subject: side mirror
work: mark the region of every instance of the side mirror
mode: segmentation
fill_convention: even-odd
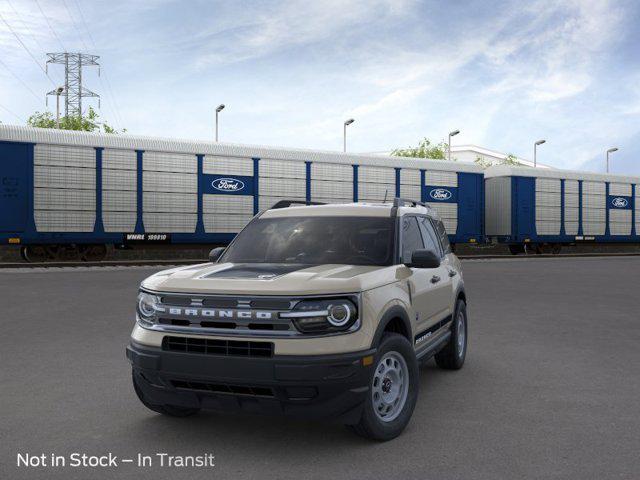
[[[416,268],[437,268],[441,265],[441,260],[439,256],[434,252],[430,250],[424,249],[415,250],[412,254],[411,263],[405,266]]]
[[[216,263],[223,253],[224,253],[225,249],[224,247],[217,247],[213,249],[212,249],[209,254],[209,261],[213,263]]]

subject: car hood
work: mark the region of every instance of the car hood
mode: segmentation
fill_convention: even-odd
[[[162,292],[265,295],[306,295],[361,292],[397,281],[399,266],[382,267],[378,266],[362,266],[331,264],[318,266],[282,264],[246,264],[224,263],[218,264],[207,263],[162,271],[147,278],[142,284],[142,288]]]

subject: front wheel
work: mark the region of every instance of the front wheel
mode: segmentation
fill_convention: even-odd
[[[419,375],[418,364],[412,346],[406,338],[398,334],[385,334],[380,344],[374,363],[375,367],[372,371],[370,382],[370,388],[359,423],[349,427],[357,434],[370,439],[384,441],[397,437],[404,429],[410,420],[417,400],[419,388]]]
[[[462,300],[458,300],[452,323],[450,340],[446,347],[439,352],[435,357],[436,364],[441,368],[445,369],[456,370],[462,368],[466,357],[467,345],[467,332],[468,334],[466,303]]]

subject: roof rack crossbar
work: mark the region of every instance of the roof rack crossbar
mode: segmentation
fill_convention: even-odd
[[[273,205],[270,209],[276,209],[287,208],[293,205],[304,205],[308,206],[313,205],[324,205],[327,203],[321,202],[317,202],[301,200],[280,200]]]
[[[397,208],[398,207],[404,206],[408,204],[408,205],[413,206],[421,206],[429,208],[427,207],[429,206],[425,203],[420,201],[417,201],[400,197],[395,197],[394,199],[393,206]]]

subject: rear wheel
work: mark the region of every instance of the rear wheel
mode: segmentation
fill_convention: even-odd
[[[398,436],[404,429],[410,420],[417,400],[419,387],[418,378],[418,364],[412,346],[406,338],[398,334],[388,333],[382,339],[374,363],[375,367],[372,371],[370,382],[370,388],[359,423],[350,427],[355,433],[366,438],[382,441],[390,440]]]
[[[139,385],[136,373],[132,371],[132,378],[134,389],[139,399],[144,406],[153,411],[165,415],[175,417],[185,417],[193,415],[199,412],[200,408],[188,408],[171,405],[160,405],[154,404],[148,401]]]
[[[463,300],[458,300],[451,329],[451,339],[445,348],[435,355],[435,359],[436,363],[440,368],[454,370],[462,368],[466,357],[467,345],[467,318],[466,305]]]

